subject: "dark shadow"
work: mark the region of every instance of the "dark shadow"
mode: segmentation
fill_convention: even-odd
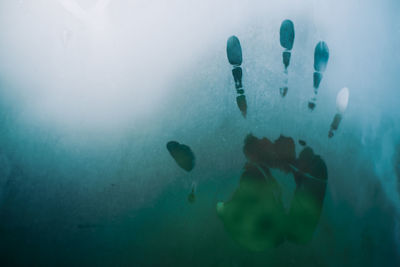
[[[330,128],[328,135],[329,138],[332,138],[334,135],[334,133],[338,128],[340,124],[342,117],[343,116],[339,113],[336,113],[334,117],[332,122]]]
[[[166,144],[167,149],[178,165],[183,169],[189,172],[194,168],[195,164],[195,156],[189,146],[183,144],[179,144],[179,143],[175,141],[171,141]]]
[[[273,143],[267,138],[259,139],[251,134],[246,137],[243,151],[247,159],[240,181],[239,186],[230,200],[225,203],[221,202],[217,204],[217,212],[227,231],[238,243],[250,250],[259,251],[278,246],[286,240],[298,244],[304,244],[311,240],[319,220],[324,200],[328,175],[326,165],[319,155],[315,155],[311,147],[305,147],[296,159],[295,144],[292,138],[281,136]],[[283,172],[293,174],[296,186],[290,208],[285,210],[282,199],[282,188],[271,173],[270,169],[278,169]]]
[[[314,68],[315,72],[313,74],[313,79],[314,95],[308,104],[309,109],[312,110],[316,107],[316,103],[318,91],[321,82],[323,77],[323,73],[325,72],[329,58],[329,49],[326,43],[322,41],[321,41],[316,45],[314,53]]]
[[[244,118],[247,114],[247,104],[245,94],[242,83],[242,70],[241,66],[242,62],[242,50],[239,39],[235,36],[231,36],[227,42],[227,55],[229,63],[233,66],[232,73],[234,79],[236,91],[238,95],[236,99],[238,107]]]
[[[288,91],[288,70],[287,70],[289,66],[291,57],[291,51],[293,47],[295,35],[294,26],[293,22],[290,20],[284,20],[281,25],[280,30],[280,42],[281,46],[285,49],[282,54],[282,58],[285,70],[284,71],[285,75],[286,75],[285,79],[284,84],[280,89],[280,93],[282,97],[285,97]]]

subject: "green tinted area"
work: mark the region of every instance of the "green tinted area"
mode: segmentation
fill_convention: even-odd
[[[230,199],[224,203],[217,203],[217,212],[227,232],[240,244],[250,250],[259,251],[278,246],[287,241],[299,244],[306,243],[311,240],[318,223],[321,212],[326,189],[326,183],[328,175],[326,165],[319,155],[315,155],[311,147],[305,147],[297,159],[295,155],[295,144],[292,138],[282,136],[272,143],[268,138],[258,139],[250,134],[245,140],[243,151],[247,159],[238,187]],[[278,169],[286,173],[292,173],[295,181],[296,186],[289,208],[284,208],[282,196],[282,187],[271,173],[271,168]]]

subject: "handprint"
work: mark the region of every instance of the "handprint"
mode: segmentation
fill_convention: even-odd
[[[281,135],[274,143],[265,137],[260,139],[250,134],[245,139],[243,151],[247,161],[244,165],[238,188],[233,194],[229,201],[216,203],[217,212],[227,232],[241,245],[251,250],[259,251],[278,246],[286,241],[301,244],[309,242],[312,238],[319,221],[323,205],[327,185],[328,171],[324,160],[311,149],[304,140],[298,140],[302,150],[297,158],[296,156],[294,139]],[[242,80],[243,75],[241,66],[243,62],[242,48],[238,37],[232,35],[227,42],[227,54],[228,60],[232,67],[232,73],[237,95],[237,106],[245,118],[248,110]],[[329,51],[327,43],[320,41],[315,48],[314,57],[314,71],[313,78],[314,96],[307,105],[312,111],[316,106],[316,98],[323,74],[326,69],[329,57]],[[287,77],[295,35],[293,22],[289,20],[284,20],[280,29],[280,44],[285,49],[282,56],[286,77],[285,84],[280,90],[281,97],[285,97],[288,91],[287,82]],[[288,208],[283,205],[282,188],[272,173],[275,168],[286,174],[292,175],[294,184],[296,185],[291,202]],[[329,139],[338,128],[344,111],[347,107],[349,94],[348,89],[344,88],[339,92],[336,103],[338,112],[333,119],[329,133]],[[194,203],[194,186],[188,200]],[[190,163],[190,156],[185,156]]]

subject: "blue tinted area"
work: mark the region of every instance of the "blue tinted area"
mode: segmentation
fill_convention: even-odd
[[[400,64],[400,2],[396,0],[258,1],[144,1],[91,1],[1,0],[0,5],[0,266],[400,266],[400,166],[399,74]],[[244,150],[245,138],[249,135],[274,141],[282,135],[292,139],[290,153],[281,153],[288,147],[283,146],[258,163],[269,162],[268,168],[250,166]],[[295,40],[289,56],[281,43],[280,27],[285,19],[292,21],[295,28]],[[350,93],[347,111],[338,115],[335,96],[344,87],[348,87]],[[233,212],[221,220],[222,202]],[[188,148],[171,146],[172,154],[166,146],[172,139]],[[329,61],[326,46],[319,46],[315,65],[315,47],[322,40],[329,48]],[[312,112],[307,105],[313,97],[316,105]],[[318,184],[326,171],[328,177],[326,184]],[[265,180],[267,168],[272,178]],[[303,197],[313,200],[303,205]]]

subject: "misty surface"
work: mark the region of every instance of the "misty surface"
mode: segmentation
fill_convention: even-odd
[[[71,266],[394,266],[400,266],[400,90],[399,86],[400,52],[400,2],[396,0],[375,1],[371,0],[238,1],[144,0],[132,1],[82,0],[78,1],[60,0],[0,0],[0,266]],[[301,245],[288,243],[259,252],[252,252],[241,246],[227,233],[217,215],[216,204],[230,198],[237,187],[246,160],[242,150],[244,139],[249,133],[275,141],[281,134],[295,139],[297,156],[302,148],[296,141],[303,140],[325,161],[329,174],[321,216],[311,242]],[[243,86],[246,92],[247,115],[244,119],[237,106],[235,86],[226,53],[227,39],[233,35],[238,36],[243,52]],[[319,88],[316,108],[312,112],[306,107],[313,94],[314,48],[320,40],[329,45],[329,61]],[[196,166],[188,173],[178,166],[165,147],[171,139],[189,145],[196,157]],[[285,75],[279,33],[281,23],[286,19],[293,21],[296,34],[291,54],[289,72]],[[349,104],[332,139],[327,137],[336,109],[336,95],[344,86],[350,90]],[[276,173],[284,194],[290,196],[293,185],[285,173]],[[283,99],[278,90],[288,80],[288,94]],[[196,201],[188,204],[188,194],[195,188]]]

